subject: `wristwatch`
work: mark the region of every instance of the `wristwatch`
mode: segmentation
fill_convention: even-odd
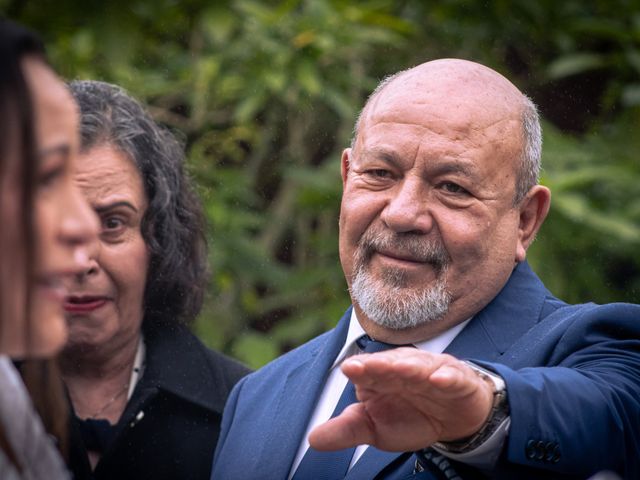
[[[509,415],[509,405],[507,399],[507,394],[506,385],[503,379],[495,373],[468,361],[464,361],[467,365],[479,375],[483,380],[492,382],[494,387],[492,409],[486,421],[474,435],[460,440],[449,442],[436,442],[432,446],[444,452],[453,453],[465,453],[475,449],[489,438]]]

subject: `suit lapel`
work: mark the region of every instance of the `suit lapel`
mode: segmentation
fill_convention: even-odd
[[[319,343],[315,350],[308,356],[308,360],[301,363],[293,369],[281,386],[277,396],[278,404],[274,406],[272,422],[268,429],[270,436],[264,444],[260,464],[269,468],[271,478],[287,478],[288,475],[318,398],[321,393],[330,369],[345,341],[348,330],[351,313],[351,308],[349,308],[334,330],[325,334],[326,340]]]

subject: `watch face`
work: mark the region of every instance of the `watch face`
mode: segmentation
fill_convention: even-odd
[[[482,378],[485,380],[489,380],[493,383],[494,387],[494,393],[500,391],[506,391],[506,385],[504,381],[501,376],[496,373],[486,369],[469,361],[463,361]]]

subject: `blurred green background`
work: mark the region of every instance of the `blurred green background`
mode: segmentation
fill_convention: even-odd
[[[206,305],[194,327],[203,341],[256,367],[334,325],[350,302],[337,256],[337,222],[341,189],[338,158],[349,141],[354,120],[366,97],[383,76],[427,60],[442,57],[459,57],[479,61],[505,74],[539,105],[544,118],[543,183],[553,189],[553,209],[528,257],[551,291],[570,302],[640,301],[640,0],[401,1],[259,0],[52,1],[0,0],[0,12],[39,31],[47,43],[52,63],[64,77],[101,79],[121,85],[147,104],[156,119],[172,128],[186,143],[190,173],[197,179],[209,223],[212,277]]]

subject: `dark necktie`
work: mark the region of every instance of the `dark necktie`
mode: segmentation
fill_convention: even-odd
[[[322,452],[309,447],[295,473],[291,480],[334,480],[343,479],[348,471],[349,466],[356,447],[333,451]],[[376,341],[365,335],[355,341],[364,353],[374,353],[398,347],[402,345],[394,345]],[[338,416],[347,406],[357,401],[355,387],[350,380],[345,387],[331,418]]]

